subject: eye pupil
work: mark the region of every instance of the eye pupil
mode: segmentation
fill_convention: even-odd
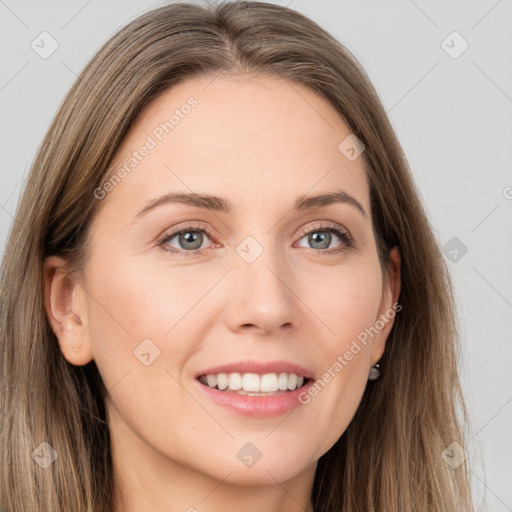
[[[180,234],[179,239],[180,244],[183,248],[193,250],[199,249],[202,244],[202,233],[195,231],[187,231]],[[191,243],[193,246],[186,245]],[[199,240],[199,243],[196,242]]]
[[[330,244],[332,234],[326,231],[318,231],[309,235],[309,241],[313,246],[316,242],[320,241],[320,247],[316,247],[314,248],[323,249],[328,248]],[[327,243],[324,242],[327,240]]]

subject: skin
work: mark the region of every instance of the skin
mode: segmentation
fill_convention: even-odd
[[[316,463],[344,432],[356,412],[366,386],[370,367],[381,358],[393,319],[373,337],[317,396],[291,413],[272,418],[247,418],[215,404],[194,385],[194,375],[198,370],[240,360],[289,360],[312,370],[318,380],[364,329],[371,326],[397,301],[400,290],[400,258],[397,249],[392,249],[388,281],[383,278],[372,228],[368,186],[361,157],[350,162],[337,147],[351,132],[329,103],[312,90],[277,78],[248,76],[189,79],[167,91],[144,110],[125,139],[116,159],[122,164],[171,113],[193,95],[199,103],[101,202],[101,208],[93,220],[90,253],[83,271],[69,279],[64,259],[52,255],[44,264],[47,313],[64,357],[72,364],[83,365],[95,360],[110,395],[107,400],[108,422],[112,438],[115,478],[125,496],[125,511],[223,511],[255,510],[290,512],[309,510]],[[210,211],[183,204],[165,204],[132,221],[149,200],[173,191],[203,193],[224,197],[233,203],[232,213]],[[213,236],[203,234],[202,254],[182,256],[165,251],[156,238],[175,227],[179,230],[192,222],[210,228]],[[348,203],[336,203],[311,210],[293,211],[293,203],[298,196],[333,192],[341,188],[362,204],[367,216]],[[334,232],[327,250],[299,230],[303,228],[326,234],[326,228],[314,229],[322,222],[335,223],[350,233],[356,245],[342,253],[327,255],[325,251],[346,246]],[[143,339],[151,339],[161,354],[147,367],[133,353]],[[264,248],[262,254],[250,264],[235,249],[250,235]],[[261,451],[263,457],[249,469],[235,455],[249,441]],[[165,243],[175,250],[185,252],[191,247],[175,236]]]

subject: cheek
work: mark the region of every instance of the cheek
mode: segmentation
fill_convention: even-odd
[[[139,266],[128,265],[115,265],[115,271],[96,272],[89,286],[96,296],[90,301],[89,312],[90,329],[95,361],[109,394],[109,399],[116,412],[114,417],[129,425],[130,429],[149,442],[153,435],[163,436],[170,431],[169,420],[176,417],[184,418],[183,412],[195,406],[196,417],[202,411],[184,392],[181,384],[183,364],[197,349],[187,313],[197,300],[193,290],[177,282],[170,287],[171,278],[162,279],[163,273],[142,272]],[[189,430],[197,427],[190,421]],[[185,422],[180,422],[180,429],[184,428]]]
[[[310,282],[305,282],[303,296],[310,305],[316,319],[320,321],[323,353],[331,358],[341,350],[363,331],[374,324],[377,318],[382,297],[382,277],[378,265],[372,264],[348,266],[344,268],[339,268],[326,275],[316,274],[313,287]]]
[[[373,265],[337,271],[326,283],[324,287],[317,286],[314,293],[309,292],[308,299],[315,307],[315,311],[321,319],[321,327],[314,337],[320,361],[319,367],[322,368],[314,388],[302,396],[301,400],[306,406],[311,408],[309,413],[305,415],[306,421],[305,429],[317,429],[320,424],[325,426],[324,435],[318,438],[318,451],[323,453],[329,449],[349,425],[359,405],[368,381],[368,372],[370,364],[370,346],[372,337],[367,334],[378,318],[382,289],[380,269]],[[319,286],[323,283],[316,281]]]
[[[371,354],[369,344],[360,343],[357,337],[361,331],[360,327],[364,323],[359,323],[356,318],[342,325],[337,323],[337,335],[334,342],[324,341],[320,347],[323,363],[314,385],[300,396],[300,400],[309,410],[304,416],[305,420],[304,431],[322,430],[322,435],[316,437],[316,452],[322,454],[330,448],[344,432],[352,420],[359,406],[368,381],[368,374]]]
[[[139,339],[155,337],[160,339],[173,330],[180,320],[189,312],[200,297],[199,292],[204,292],[206,285],[199,286],[197,281],[187,280],[175,269],[149,269],[141,267],[140,263],[128,259],[115,265],[111,265],[112,271],[104,271],[95,275],[91,285],[99,298],[95,308],[98,312],[97,320],[102,327],[110,328],[120,334],[112,339],[131,337],[133,344]]]
[[[127,258],[111,258],[110,262],[103,260],[101,270],[89,275],[88,281],[90,290],[89,321],[95,361],[108,388],[130,371],[132,382],[140,369],[153,369],[140,375],[140,382],[147,381],[149,386],[154,386],[155,382],[151,383],[156,367],[161,372],[168,368],[180,371],[184,363],[198,348],[195,340],[200,340],[200,332],[208,323],[205,302],[199,304],[203,295],[218,279],[215,275],[201,276],[184,268],[142,268],[140,264]]]

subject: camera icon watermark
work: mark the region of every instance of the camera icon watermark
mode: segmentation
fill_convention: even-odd
[[[247,236],[237,247],[236,250],[237,254],[248,263],[254,262],[263,252],[263,248],[255,238],[251,236]]]
[[[47,59],[58,49],[59,45],[57,41],[47,32],[43,30],[31,43],[31,48],[43,59]]]
[[[149,339],[144,339],[134,350],[133,352],[135,356],[140,362],[146,366],[150,365],[159,357],[161,352],[157,345]]]
[[[31,455],[34,461],[38,463],[43,469],[47,469],[58,457],[58,453],[49,443],[43,442],[33,451]]]
[[[262,458],[262,453],[252,442],[247,442],[237,453],[237,457],[246,467],[251,468]]]
[[[457,442],[453,442],[442,452],[441,457],[451,468],[456,469],[463,464],[468,456],[468,452]]]
[[[468,247],[457,237],[453,237],[443,246],[442,251],[447,258],[453,263],[457,263],[465,256],[468,251]]]
[[[363,142],[354,134],[350,134],[339,144],[338,149],[349,161],[354,161],[365,151],[365,146]]]
[[[468,48],[469,44],[458,31],[452,31],[441,43],[441,47],[452,59],[456,59],[460,57]]]

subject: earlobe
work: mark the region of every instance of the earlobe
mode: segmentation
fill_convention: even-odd
[[[89,363],[93,358],[92,348],[89,336],[87,320],[87,310],[83,294],[79,284],[67,271],[66,262],[63,258],[56,256],[46,257],[43,268],[44,284],[44,307],[52,329],[58,340],[61,352],[69,363],[80,366]]]

